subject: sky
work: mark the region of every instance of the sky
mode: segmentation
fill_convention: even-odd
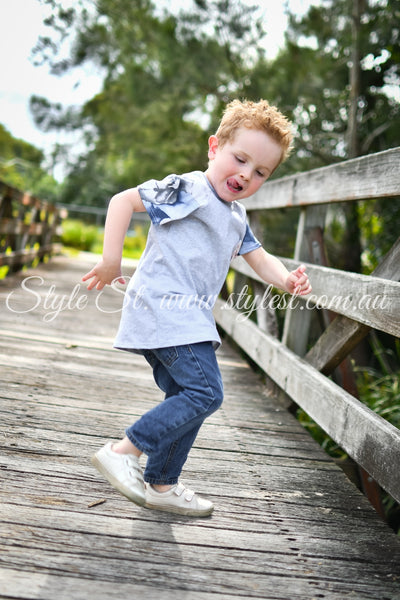
[[[39,35],[44,33],[46,29],[43,22],[48,10],[37,0],[0,0],[0,122],[13,136],[24,140],[48,152],[55,142],[63,143],[63,133],[43,133],[35,126],[29,110],[29,97],[34,94],[45,97],[52,102],[60,102],[67,105],[81,104],[100,90],[101,81],[98,75],[88,66],[83,70],[58,77],[49,74],[47,65],[40,67],[34,66],[30,58],[32,49],[35,45]],[[282,44],[286,24],[285,5],[289,3],[290,9],[303,14],[312,3],[312,0],[271,0],[260,4],[267,34],[265,42],[267,56],[272,58]],[[186,0],[169,0],[168,5],[172,10],[184,5]],[[254,0],[243,0],[253,5],[258,3]]]

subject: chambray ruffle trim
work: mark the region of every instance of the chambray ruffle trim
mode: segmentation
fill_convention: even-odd
[[[160,181],[152,179],[139,185],[138,189],[140,196],[153,224],[159,225],[184,218],[208,202],[204,199],[204,183],[201,184],[174,174],[168,176]]]

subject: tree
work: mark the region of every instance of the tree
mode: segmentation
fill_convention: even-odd
[[[43,166],[44,160],[44,155],[42,151],[34,146],[23,140],[13,137],[9,131],[0,123],[0,179],[11,186],[38,196],[53,202],[57,200],[58,185],[52,176],[48,174]]]
[[[291,14],[285,47],[274,63],[264,70],[264,78],[259,67],[258,85],[273,86],[277,91],[280,87],[279,105],[292,116],[296,127],[296,154],[291,164],[301,170],[325,165],[340,160],[379,151],[398,145],[398,132],[400,128],[400,100],[392,92],[400,82],[399,60],[400,46],[400,31],[397,25],[400,14],[400,0],[322,0],[319,6],[312,6],[302,19]],[[377,213],[381,222],[400,222],[400,204],[377,201],[368,205],[352,203],[339,208],[346,221],[346,227],[342,229],[342,254],[338,258],[337,266],[354,271],[361,270],[360,257],[362,246],[368,256],[368,263],[363,268],[373,269],[377,261],[394,242],[399,232],[390,235],[392,228],[375,227],[375,234],[367,224],[371,212]]]
[[[222,108],[233,96],[257,100],[262,96],[275,104],[295,123],[296,149],[291,158],[279,169],[278,176],[329,164],[355,155],[378,151],[397,145],[400,116],[399,98],[389,92],[399,83],[399,30],[397,26],[400,0],[322,0],[302,17],[290,15],[285,46],[274,60],[266,60],[260,41],[263,33],[260,22],[254,19],[254,9],[243,6],[239,0],[195,0],[193,9],[176,14],[161,11],[149,0],[107,0],[76,2],[73,9],[65,9],[59,0],[45,0],[52,10],[48,23],[51,35],[40,40],[34,54],[38,60],[46,60],[54,72],[60,74],[84,63],[96,65],[104,75],[103,90],[82,107],[53,106],[44,98],[32,98],[32,106],[36,121],[42,128],[63,128],[81,132],[87,144],[81,156],[70,159],[69,172],[64,188],[64,201],[104,205],[112,193],[150,178],[206,167],[206,139],[220,118]],[[366,227],[360,236],[359,226],[368,221],[368,211],[363,215],[364,206],[349,206],[342,254],[336,266],[359,271],[360,238],[364,248],[378,247],[371,255],[371,266],[387,245],[383,237],[376,242]],[[373,208],[386,221],[387,204],[376,202]]]
[[[78,128],[85,133],[88,150],[70,166],[70,175],[65,186],[64,199],[76,201],[77,193],[81,203],[104,204],[110,191],[134,185],[152,177],[160,178],[170,172],[182,172],[206,167],[207,132],[201,124],[215,107],[220,105],[232,89],[239,90],[252,45],[256,56],[259,25],[252,17],[254,10],[244,6],[237,0],[196,1],[193,12],[182,11],[179,17],[166,12],[159,14],[153,4],[145,0],[102,0],[96,3],[78,3],[76,8],[67,10],[57,0],[46,0],[53,10],[48,22],[54,37],[41,38],[34,53],[38,60],[46,60],[56,74],[89,61],[98,65],[104,73],[103,90],[78,110],[50,104],[45,98],[32,98],[31,106],[37,124],[43,128]],[[59,53],[70,31],[74,32],[68,57],[60,59]]]
[[[397,25],[400,14],[400,0],[322,0],[320,7],[313,6],[303,18],[299,19],[291,15],[288,33],[288,48],[295,52],[310,70],[311,78],[304,79],[301,95],[305,105],[317,106],[319,113],[308,118],[321,126],[322,131],[335,133],[337,137],[333,158],[344,158],[379,151],[396,145],[398,138],[397,133],[400,123],[400,102],[390,92],[390,86],[399,86],[400,82],[400,32]],[[322,102],[318,102],[313,82],[315,72],[323,76],[323,85],[319,88],[323,93]],[[299,40],[306,40],[312,47],[302,47]],[[323,104],[327,102],[329,111],[323,111]],[[310,61],[316,61],[313,69]]]

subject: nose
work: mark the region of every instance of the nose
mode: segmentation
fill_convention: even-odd
[[[249,180],[251,176],[251,169],[248,167],[244,166],[243,165],[240,173],[240,177],[244,180]]]

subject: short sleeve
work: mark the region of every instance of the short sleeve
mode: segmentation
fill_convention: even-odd
[[[242,255],[257,249],[263,245],[258,241],[250,227],[248,223],[246,225],[245,237],[244,235],[243,241],[238,253],[240,255]]]
[[[152,179],[138,186],[138,190],[142,201],[145,208],[148,213],[153,224],[159,225],[184,218],[204,204],[202,189],[197,189],[196,182],[178,175],[170,175],[160,181]]]

